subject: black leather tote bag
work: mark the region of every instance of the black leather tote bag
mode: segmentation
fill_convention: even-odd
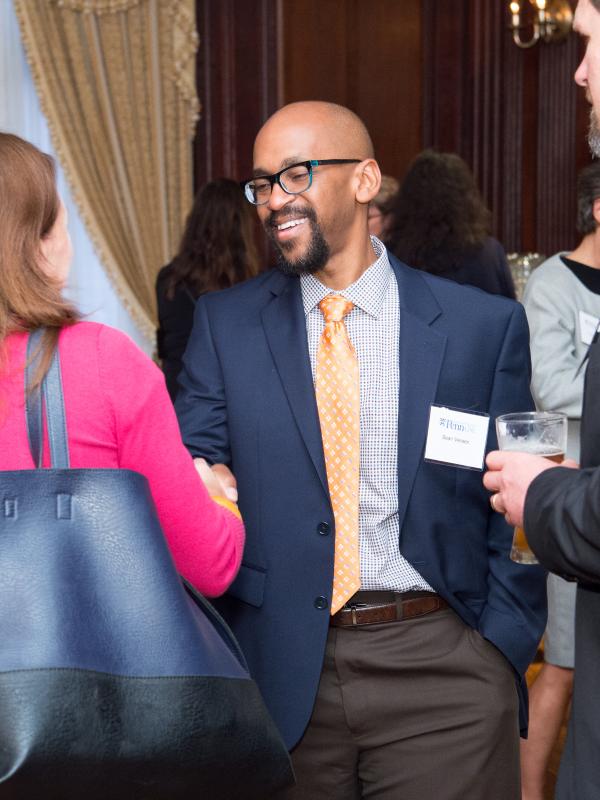
[[[0,472],[0,800],[236,800],[265,800],[292,781],[288,754],[252,680],[234,636],[209,603],[180,580],[168,551],[145,477],[132,471],[113,469],[70,469],[59,361],[57,351],[42,387],[53,468]],[[28,395],[27,423],[35,464],[42,464],[42,398]],[[28,353],[32,354],[40,334],[30,335]]]

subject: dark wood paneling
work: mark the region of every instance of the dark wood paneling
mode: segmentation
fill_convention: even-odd
[[[373,139],[377,156],[383,171],[396,176],[403,173],[408,163],[421,148],[422,95],[421,74],[421,0],[345,0],[296,0],[283,3],[283,36],[284,50],[283,99],[287,102],[315,99],[336,102],[351,108],[364,120]]]
[[[492,212],[494,232],[509,251],[537,250],[547,254],[575,245],[575,190],[577,170],[590,160],[585,139],[589,111],[582,92],[571,80],[581,51],[574,34],[560,45],[539,44],[527,51],[515,47],[508,26],[507,1],[492,0],[198,0],[198,23],[201,40],[198,61],[198,86],[203,109],[196,140],[196,183],[221,175],[241,178],[250,172],[253,140],[260,125],[279,105],[296,100],[321,99],[345,104],[361,116],[371,132],[383,171],[401,178],[410,160],[425,146],[457,152],[467,161]]]
[[[430,101],[424,108],[424,145],[444,151],[457,152],[471,167],[478,185],[493,214],[494,232],[506,242],[511,239],[510,249],[520,238],[520,227],[517,222],[521,214],[521,170],[520,145],[523,120],[521,101],[523,86],[523,65],[516,48],[505,36],[505,9],[502,3],[491,3],[487,0],[463,0],[451,3],[439,3],[434,0],[424,0],[424,90]]]
[[[532,104],[530,98],[524,98],[525,80],[525,62],[512,51],[516,48],[510,37],[502,36],[502,66],[505,76],[500,109],[501,141],[503,156],[499,181],[501,185],[501,198],[500,205],[492,204],[494,228],[508,252],[518,250],[523,240],[523,220],[527,217],[525,206],[531,193],[524,194],[522,190],[524,183],[532,180],[527,173],[528,158],[524,159],[522,150],[524,119],[524,111]],[[525,58],[535,59],[536,54],[529,51]],[[532,205],[529,212],[534,212],[536,206]]]
[[[423,146],[434,147],[444,151],[464,153],[462,132],[463,106],[468,95],[463,84],[467,81],[467,66],[465,40],[468,33],[468,0],[456,0],[450,3],[441,3],[437,0],[423,0]]]
[[[485,199],[492,211],[494,231],[508,250],[537,250],[547,254],[575,245],[575,193],[577,169],[589,160],[581,143],[585,100],[573,81],[573,74],[578,61],[578,43],[574,34],[557,46],[539,43],[529,50],[519,49],[513,42],[508,26],[507,3],[484,0],[457,0],[451,3],[423,0],[424,50],[424,144],[438,149],[458,152],[470,165]]]
[[[537,142],[538,159],[537,168],[537,198],[536,241],[543,252],[550,253],[574,247],[577,242],[574,223],[576,212],[576,113],[577,99],[582,97],[582,92],[572,80],[578,61],[577,39],[573,35],[564,44],[540,48],[539,59],[539,80]]]
[[[510,59],[522,73],[521,97],[518,106],[518,135],[514,134],[518,169],[520,174],[520,181],[514,187],[515,192],[520,190],[520,195],[513,195],[518,205],[516,210],[512,209],[511,194],[507,195],[504,205],[506,216],[511,223],[509,235],[501,229],[501,234],[506,243],[507,250],[526,252],[546,252],[537,240],[537,193],[535,189],[537,182],[537,151],[538,99],[539,47],[529,50],[520,50],[516,48],[510,36],[505,36],[506,47],[510,53]]]
[[[367,3],[355,0],[353,25],[354,49],[355,56],[350,64],[352,80],[350,87],[355,93],[351,100],[370,131],[382,171],[397,177],[404,174],[409,163],[422,148],[422,108],[423,96],[421,63],[422,47],[421,0],[371,0]]]
[[[336,0],[295,0],[283,4],[283,93],[285,102],[304,100],[322,100],[346,104],[348,100],[348,68],[350,31],[353,3]]]
[[[198,93],[202,107],[195,140],[195,182],[196,188],[206,181],[219,177],[242,179],[252,173],[252,150],[255,134],[266,118],[276,110],[280,103],[280,0],[197,0],[197,22],[200,41],[197,63]]]

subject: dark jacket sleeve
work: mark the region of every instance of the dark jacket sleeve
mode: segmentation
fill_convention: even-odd
[[[183,360],[183,369],[179,377],[180,388],[175,405],[183,441],[193,457],[202,457],[211,463],[230,464],[230,454],[226,398],[223,374],[219,357],[213,337],[205,296],[201,296],[197,302],[194,320],[194,325]]]
[[[551,571],[568,579],[587,583],[600,584],[600,467],[580,470],[556,468],[543,472],[532,483],[526,496],[524,522],[527,537],[541,564]]]
[[[542,568],[533,566],[525,569],[508,558],[514,530],[507,525],[502,516],[492,512],[490,507],[488,514],[487,536],[488,552],[487,578],[488,590],[487,601],[479,620],[479,632],[501,650],[519,674],[523,674],[533,658],[546,624],[546,573]],[[514,304],[496,366],[495,377],[488,408],[492,421],[500,414],[518,410],[528,410],[534,407],[529,389],[530,369],[528,342],[528,329],[523,308],[518,304]],[[498,446],[492,422],[488,444],[493,450]]]

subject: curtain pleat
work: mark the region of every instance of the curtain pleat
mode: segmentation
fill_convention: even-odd
[[[192,201],[192,139],[199,108],[195,86],[195,56],[198,44],[194,0],[14,0],[22,37],[44,113],[48,119],[53,143],[93,243],[115,288],[135,320],[148,333],[156,324],[154,284],[158,269],[170,260],[177,249],[183,225]]]

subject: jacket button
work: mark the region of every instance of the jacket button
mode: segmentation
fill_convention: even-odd
[[[322,610],[326,609],[328,607],[328,603],[327,599],[323,596],[319,596],[315,598],[314,603],[315,608]]]
[[[331,526],[326,522],[320,522],[317,527],[317,530],[320,535],[324,536],[329,535],[329,534],[331,530]]]

